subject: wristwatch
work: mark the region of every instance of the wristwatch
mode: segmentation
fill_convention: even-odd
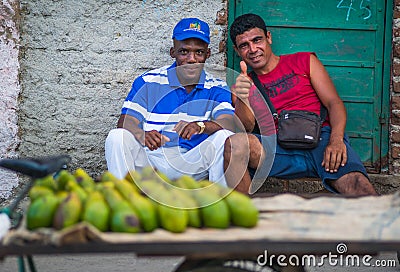
[[[200,121],[195,123],[200,127],[200,130],[198,134],[202,134],[203,133],[205,129],[205,125],[203,121]]]

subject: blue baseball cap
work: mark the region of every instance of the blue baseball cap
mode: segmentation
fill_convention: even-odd
[[[173,31],[173,35],[172,38],[180,41],[183,40],[191,38],[197,38],[202,40],[208,44],[210,43],[210,32],[209,25],[205,22],[197,18],[185,18],[178,22]]]

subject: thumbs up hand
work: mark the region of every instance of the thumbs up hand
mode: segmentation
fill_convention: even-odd
[[[245,61],[241,60],[243,61],[240,61],[241,74],[248,76],[247,75],[247,63],[246,65]]]
[[[245,62],[241,60],[240,64],[241,72],[237,78],[235,84],[232,89],[233,94],[235,94],[237,98],[238,98],[243,101],[243,100],[247,101],[249,96],[249,92],[251,87],[253,83],[250,77],[248,76],[247,71],[247,66]]]

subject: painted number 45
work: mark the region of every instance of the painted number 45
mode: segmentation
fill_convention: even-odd
[[[340,0],[337,6],[337,8],[342,9],[347,9],[346,21],[348,21],[350,16],[351,11],[355,11],[359,10],[363,12],[366,12],[367,15],[362,18],[365,20],[369,19],[372,15],[372,13],[369,7],[365,2],[370,2],[370,0],[361,0],[357,1],[351,0],[346,1],[344,0]],[[356,2],[360,2],[359,5],[359,7],[354,7],[356,6]]]

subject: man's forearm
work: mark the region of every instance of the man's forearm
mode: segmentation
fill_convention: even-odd
[[[328,110],[329,114],[329,118],[332,131],[331,130],[331,135],[330,139],[334,141],[337,140],[343,141],[344,133],[346,125],[347,119],[346,111],[344,105],[340,101],[329,106]]]
[[[255,120],[254,113],[251,108],[247,100],[247,104],[246,102],[241,100],[237,100],[237,102],[235,106],[235,113],[236,119],[235,117],[236,127],[241,131],[245,130],[247,132],[251,132],[254,128],[255,124]]]
[[[220,117],[215,120],[209,121],[204,121],[205,126],[204,133],[210,135],[214,133],[219,130],[224,129],[231,130],[229,131],[234,131],[234,126],[235,128],[233,117],[232,115],[221,115]]]
[[[132,133],[137,140],[141,143],[144,144],[144,130],[142,130],[139,126],[139,121],[135,118],[131,116],[127,115],[121,115],[119,119],[117,124],[117,128],[123,128],[127,130]]]

